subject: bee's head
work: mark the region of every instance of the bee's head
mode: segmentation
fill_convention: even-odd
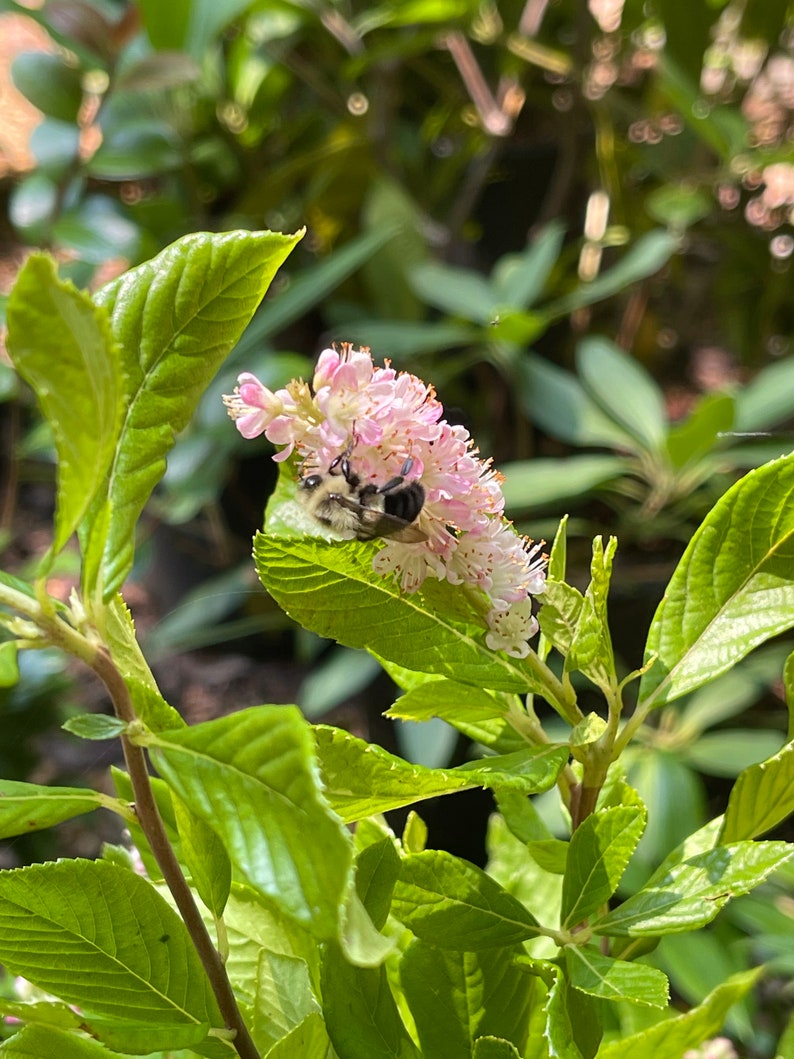
[[[323,476],[316,474],[312,474],[300,479],[299,488],[308,492],[312,492],[320,486],[323,480]]]

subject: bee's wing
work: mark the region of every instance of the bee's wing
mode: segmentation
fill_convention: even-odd
[[[365,506],[349,497],[338,494],[333,494],[334,501],[357,515],[359,525],[356,531],[356,538],[363,541],[379,538],[388,538],[407,543],[416,543],[428,539],[427,534],[414,524],[375,508]]]

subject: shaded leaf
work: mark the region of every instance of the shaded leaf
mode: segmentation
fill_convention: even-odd
[[[7,838],[46,828],[91,811],[103,804],[103,796],[93,790],[80,788],[45,786],[10,780],[0,780],[0,838]]]

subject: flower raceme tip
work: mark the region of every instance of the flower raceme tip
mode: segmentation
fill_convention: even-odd
[[[396,576],[404,592],[416,591],[428,576],[481,589],[489,601],[487,645],[519,658],[528,654],[528,639],[538,631],[530,599],[544,590],[547,561],[540,544],[518,535],[503,513],[502,478],[488,460],[481,459],[466,428],[448,423],[433,388],[412,374],[374,365],[370,351],[344,342],[340,348],[325,349],[318,358],[311,386],[300,379],[273,393],[250,372],[241,373],[234,394],[222,398],[241,435],[249,440],[263,434],[280,449],[273,459],[283,461],[296,450],[301,459],[302,482],[335,473],[340,484],[333,500],[352,511],[359,507],[367,522],[376,523],[384,514],[370,506],[381,494],[408,489],[421,479],[422,504],[412,523],[413,533],[351,532],[344,536],[385,536],[385,543],[373,559],[373,569],[382,576]]]

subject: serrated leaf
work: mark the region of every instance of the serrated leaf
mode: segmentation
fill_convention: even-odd
[[[178,432],[186,425],[203,390],[251,318],[277,270],[303,233],[290,236],[269,232],[231,232],[219,234],[199,233],[183,237],[156,257],[119,277],[100,290],[94,299],[110,313],[113,334],[120,345],[125,379],[125,412],[118,443],[104,488],[105,504],[113,511],[110,524],[103,506],[93,511],[86,531],[86,551],[95,561],[88,571],[89,585],[101,580],[104,600],[118,590],[132,564],[135,524],[146,501],[165,470],[167,454]],[[101,553],[101,572],[97,567]]]
[[[132,872],[103,861],[72,860],[0,872],[0,959],[11,973],[23,975],[39,987],[80,1008],[85,1015],[148,1022],[166,1032],[169,1025],[177,1028],[198,1024],[224,1025],[208,982],[182,921],[148,882]],[[171,1044],[151,1038],[151,1048],[168,1048]]]
[[[657,660],[641,679],[640,699],[658,706],[690,691],[726,671],[759,644],[794,625],[794,564],[792,560],[792,539],[794,535],[794,456],[786,456],[749,473],[722,497],[693,536],[669,584],[653,620],[646,645],[645,661],[657,654]]]
[[[51,787],[10,780],[0,780],[0,839],[8,838],[49,827],[98,808],[103,802],[102,796],[93,790],[67,787]]]
[[[356,890],[376,929],[380,930],[386,923],[390,908],[393,891],[400,871],[400,858],[393,838],[387,835],[378,841],[370,844],[360,851],[356,859],[356,874],[355,878]]]
[[[329,1036],[337,1054],[348,1059],[371,1059],[376,1056],[386,1059],[420,1059],[420,1054],[407,1032],[390,989],[385,967],[371,968],[356,967],[345,960],[338,946],[331,944],[326,951],[322,969],[323,1012]]]
[[[739,776],[731,791],[720,838],[721,843],[730,843],[745,839],[753,839],[767,832],[784,820],[794,811],[794,743],[788,743],[777,754],[763,762],[749,766]]]
[[[373,546],[345,541],[326,542],[316,538],[286,538],[257,534],[253,553],[262,584],[290,617],[320,636],[331,637],[350,647],[365,648],[389,661],[395,661],[406,668],[448,677],[463,683],[495,690],[526,691],[531,687],[542,694],[548,693],[525,661],[492,651],[485,646],[485,623],[461,587],[428,579],[419,591],[406,595],[392,580],[381,577],[372,570]]]
[[[660,1022],[640,1032],[603,1044],[598,1053],[598,1059],[647,1059],[651,1055],[663,1059],[683,1056],[688,1049],[693,1049],[718,1033],[723,1027],[730,1008],[750,991],[762,972],[762,967],[739,973],[717,987],[701,1003],[684,1014]]]
[[[52,429],[58,458],[58,494],[53,552],[57,553],[72,535],[96,495],[113,458],[121,424],[122,404],[122,369],[106,313],[92,304],[90,297],[58,278],[53,261],[44,255],[32,255],[24,265],[9,298],[7,310],[9,355],[18,371],[35,392],[43,414]]]
[[[53,1001],[26,1002],[9,999],[2,997],[0,1001],[0,1014],[7,1018],[18,1020],[24,1024],[38,1024],[62,1029],[77,1028],[80,1024],[80,1016],[71,1008],[65,1004]]]
[[[254,888],[276,901],[285,912],[323,938],[338,936],[340,910],[352,881],[352,838],[329,808],[319,786],[311,730],[296,707],[263,706],[253,707],[210,722],[153,736],[150,752],[157,769],[188,807],[220,836],[234,866]]]
[[[417,939],[405,951],[400,964],[400,980],[419,1038],[423,1059],[447,1059],[451,1056],[462,1059],[473,1056],[476,1038],[488,1035],[509,1040],[522,1053],[527,1040],[530,997],[524,973],[513,964],[511,949],[498,949],[476,952],[443,950]]]
[[[60,1059],[108,1059],[109,1051],[97,1041],[52,1027],[40,1025],[27,1025],[0,1045],[0,1056],[4,1059],[46,1059],[55,1055]]]
[[[538,934],[537,921],[520,902],[480,869],[444,851],[428,850],[405,858],[400,878],[396,884],[391,913],[420,938],[440,948],[470,951],[510,946]]]
[[[474,1043],[473,1059],[521,1059],[519,1052],[509,1041],[491,1036],[478,1037]]]
[[[325,795],[333,808],[347,823],[432,797],[477,787],[508,788],[527,794],[549,789],[567,760],[568,748],[556,746],[530,748],[507,755],[489,757],[450,769],[432,769],[409,763],[375,745],[367,743],[339,729],[326,726],[315,726],[315,736]]]
[[[720,846],[692,856],[670,867],[656,872],[644,887],[592,926],[596,932],[611,935],[652,936],[698,929],[711,921],[728,901],[751,891],[794,854],[794,848],[783,842],[740,842]]]
[[[64,730],[80,738],[100,741],[119,737],[127,728],[127,723],[114,716],[99,714],[80,714],[69,719],[61,726]]]
[[[596,812],[588,816],[573,833],[568,850],[562,894],[562,908],[563,926],[568,929],[583,921],[606,904],[615,891],[645,827],[645,812],[635,807],[615,807]]]
[[[600,953],[592,947],[568,946],[565,950],[566,964],[571,985],[576,989],[603,1000],[620,1001],[664,1009],[669,1001],[669,987],[666,975],[656,968],[623,960],[617,960]]]
[[[601,336],[590,336],[579,343],[576,352],[576,362],[580,377],[586,388],[610,418],[621,424],[644,449],[657,453],[663,445],[667,431],[667,420],[663,394],[647,371],[634,359],[613,343]]]
[[[309,1014],[320,1013],[320,1007],[312,992],[308,965],[301,959],[261,949],[256,970],[256,998],[251,1033],[258,1048],[264,1056],[273,1045],[301,1023]]]
[[[472,740],[501,753],[526,747],[526,740],[513,728],[507,718],[512,706],[520,716],[525,712],[519,700],[506,694],[494,693],[443,678],[427,680],[400,696],[384,716],[421,722],[437,718],[442,719]]]
[[[215,831],[206,823],[190,811],[183,801],[172,793],[172,804],[181,842],[181,855],[189,872],[192,884],[207,909],[217,918],[221,917],[229,895],[231,884],[231,865],[224,846]]]
[[[294,1059],[299,1056],[303,1059],[328,1059],[331,1044],[322,1015],[314,1013],[307,1016],[302,1022],[283,1037],[267,1052],[267,1059]]]

